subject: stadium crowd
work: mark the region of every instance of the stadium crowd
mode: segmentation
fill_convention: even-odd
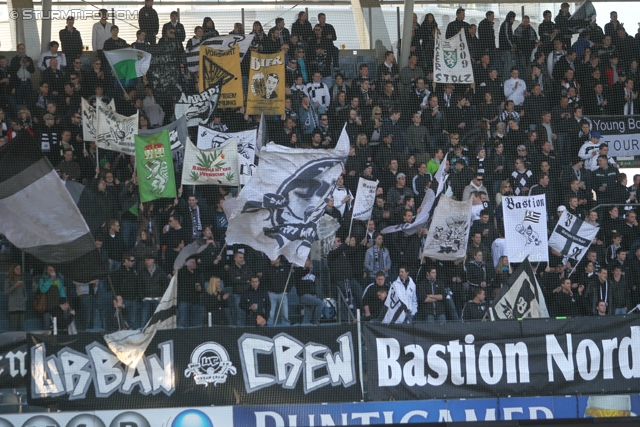
[[[335,297],[338,286],[352,308],[362,308],[365,320],[382,320],[390,285],[402,290],[409,321],[479,320],[485,317],[487,303],[506,285],[515,267],[506,257],[501,201],[505,195],[546,195],[550,232],[564,210],[601,228],[588,253],[578,265],[550,248],[550,262],[533,265],[552,315],[565,316],[621,314],[640,304],[640,230],[635,211],[640,175],[625,177],[591,125],[590,117],[598,115],[634,115],[638,96],[633,83],[639,78],[640,36],[630,36],[613,11],[603,30],[595,20],[580,29],[576,40],[567,2],[555,16],[546,10],[536,32],[526,15],[514,29],[515,13],[510,11],[499,28],[495,28],[493,11],[476,26],[466,22],[462,7],[443,31],[448,38],[464,29],[475,69],[473,85],[437,84],[433,81],[434,38],[441,30],[430,12],[420,24],[415,17],[409,65],[400,69],[391,50],[374,70],[360,63],[357,77],[348,81],[340,71],[336,30],[321,13],[313,26],[302,11],[289,30],[281,17],[267,32],[257,20],[250,29],[255,38],[249,50],[267,53],[283,52],[286,59],[286,110],[281,116],[267,118],[270,140],[283,146],[316,149],[333,149],[345,124],[351,147],[346,166],[325,212],[342,223],[327,259],[292,267],[284,257],[272,260],[248,246],[228,246],[224,243],[228,220],[221,205],[236,189],[212,186],[179,189],[177,199],[140,203],[133,157],[101,149],[99,155],[94,141],[83,141],[81,98],[115,100],[116,110],[125,116],[140,112],[140,129],[151,129],[174,121],[173,101],[155,92],[147,75],[122,88],[112,75],[103,52],[128,47],[145,50],[156,44],[175,54],[182,81],[174,83],[186,94],[198,94],[198,76],[186,67],[184,41],[188,51],[218,33],[213,19],[206,17],[190,39],[174,11],[162,27],[151,0],[140,10],[138,38],[130,43],[118,37],[118,27],[107,21],[107,10],[93,27],[92,46],[97,55],[90,67],[83,67],[83,40],[70,17],[58,38],[36,61],[26,55],[24,43],[10,60],[0,56],[0,147],[20,135],[31,137],[64,179],[87,185],[78,205],[93,234],[109,275],[86,284],[56,275],[54,266],[46,266],[37,289],[47,297],[46,314],[58,310],[69,296],[80,330],[91,327],[96,308],[109,329],[124,328],[124,322],[113,323],[114,314],[124,313],[129,328],[140,328],[149,320],[172,276],[174,262],[184,246],[196,241],[207,248],[188,259],[178,274],[178,326],[201,326],[209,311],[215,324],[228,324],[227,308],[244,311],[246,325],[273,325],[285,282],[305,309],[304,323],[319,324],[327,297]],[[379,234],[387,226],[413,222],[427,190],[437,188],[434,175],[447,154],[446,196],[458,200],[473,199],[474,213],[466,257],[451,262],[420,258],[421,240],[427,229],[410,236],[402,232]],[[21,329],[28,298],[19,265],[14,265],[5,280],[13,329]],[[351,211],[359,177],[380,181],[370,221],[354,221],[350,235]],[[257,128],[259,119],[241,109],[216,111],[208,126],[223,133]],[[241,61],[245,92],[249,69],[249,54]],[[290,324],[287,300],[278,319]],[[241,24],[235,24],[231,34],[245,34]],[[600,203],[628,206],[595,209]],[[40,70],[38,83],[34,85],[36,67]],[[128,209],[138,205],[137,217]],[[61,309],[74,316],[68,304]],[[111,300],[110,282],[117,297]]]

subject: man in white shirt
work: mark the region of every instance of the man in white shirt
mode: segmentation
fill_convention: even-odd
[[[600,139],[601,135],[597,132],[591,132],[591,140],[584,142],[578,154],[579,157],[585,161],[584,165],[587,170],[593,172],[598,168],[597,159],[600,154]]]
[[[416,286],[409,274],[407,268],[403,266],[399,268],[399,276],[393,283],[385,303],[388,309],[382,321],[383,324],[396,323],[411,323],[413,318],[417,313],[418,306]]]
[[[103,67],[107,67],[106,57],[104,57],[103,50],[104,45],[105,41],[111,38],[111,30],[112,24],[107,21],[108,13],[107,9],[101,9],[99,12],[100,16],[100,20],[93,25],[92,32],[92,48],[94,52],[98,52]]]
[[[49,50],[42,53],[38,61],[37,67],[42,71],[46,70],[49,66],[50,60],[56,58],[58,61],[56,69],[59,70],[66,69],[67,64],[65,55],[62,53],[58,53],[59,43],[56,41],[51,41],[49,44]]]
[[[523,80],[519,78],[519,72],[517,68],[513,67],[510,72],[511,78],[505,81],[503,86],[504,90],[504,94],[507,100],[512,100],[516,107],[521,106],[524,102],[526,90],[526,84]]]

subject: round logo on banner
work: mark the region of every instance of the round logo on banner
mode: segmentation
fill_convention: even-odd
[[[8,421],[4,419],[0,418],[0,427],[14,427],[13,424]]]
[[[228,353],[224,347],[217,343],[213,342],[206,342],[194,349],[191,355],[191,362],[186,370],[184,374],[186,378],[193,376],[196,384],[208,386],[210,384],[216,385],[225,383],[229,374],[234,375],[238,372],[230,360]]]
[[[60,427],[59,423],[52,418],[48,416],[44,415],[38,415],[29,419],[24,423],[22,427]]]
[[[130,426],[145,427],[151,427],[147,419],[140,414],[135,412],[127,411],[129,412],[124,412],[115,417],[110,424],[110,427]]]
[[[194,409],[190,409],[180,413],[175,419],[172,424],[172,427],[213,427],[213,424],[209,417],[204,413],[198,410]]]
[[[104,423],[101,419],[94,415],[90,414],[79,414],[73,418],[67,423],[66,427],[85,427],[89,426],[96,427],[106,427]]]

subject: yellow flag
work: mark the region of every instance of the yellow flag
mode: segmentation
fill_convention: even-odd
[[[236,45],[232,49],[226,50],[218,50],[205,46],[201,46],[200,51],[199,76],[199,85],[202,92],[214,86],[221,85],[221,93],[219,99],[217,108],[234,108],[241,107],[244,101],[243,97],[239,47]]]
[[[251,115],[264,113],[266,115],[282,115],[284,112],[285,90],[285,76],[284,53],[283,51],[273,54],[261,54],[252,51],[249,79],[249,88],[247,96],[247,113]]]

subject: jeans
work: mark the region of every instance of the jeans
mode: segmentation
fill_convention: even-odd
[[[144,300],[142,308],[142,322],[141,327],[144,328],[153,315],[159,304],[159,300]]]
[[[135,241],[138,230],[138,225],[136,222],[126,221],[121,221],[122,227],[123,238],[126,246],[128,250],[132,250],[135,245]]]
[[[617,315],[625,315],[627,314],[627,310],[624,308],[616,308],[614,314]]]
[[[97,304],[96,301],[96,297],[92,295],[81,295],[79,297],[80,307],[77,325],[79,330],[86,331],[94,322],[94,316]],[[94,327],[97,325],[93,325]]]
[[[278,325],[289,326],[291,324],[289,320],[288,313],[288,300],[287,295],[282,295],[281,293],[277,293],[269,292],[270,304],[271,305],[269,317],[267,324],[267,326],[274,326],[276,314],[278,313],[278,308],[280,307],[280,303],[282,300],[282,307],[281,307],[278,319]]]
[[[204,308],[199,305],[186,302],[178,302],[177,321],[177,326],[182,328],[191,327],[201,327],[202,325],[204,313]]]
[[[323,300],[309,294],[305,294],[300,297],[300,303],[305,307],[303,323],[307,324],[311,323],[316,325],[320,323],[320,319],[325,305]]]
[[[140,305],[139,301],[133,300],[123,300],[126,308],[126,321],[131,329],[137,329],[140,327],[138,319],[138,314]]]
[[[316,294],[318,298],[322,299],[326,296],[329,297],[331,296],[330,287],[330,272],[326,261],[312,261],[313,269],[313,273],[316,277]]]
[[[442,315],[438,315],[437,318],[438,322],[440,323],[444,323],[446,322],[446,318],[445,314],[440,314]],[[427,315],[427,322],[430,323],[435,323],[436,317],[437,316],[432,315]]]

